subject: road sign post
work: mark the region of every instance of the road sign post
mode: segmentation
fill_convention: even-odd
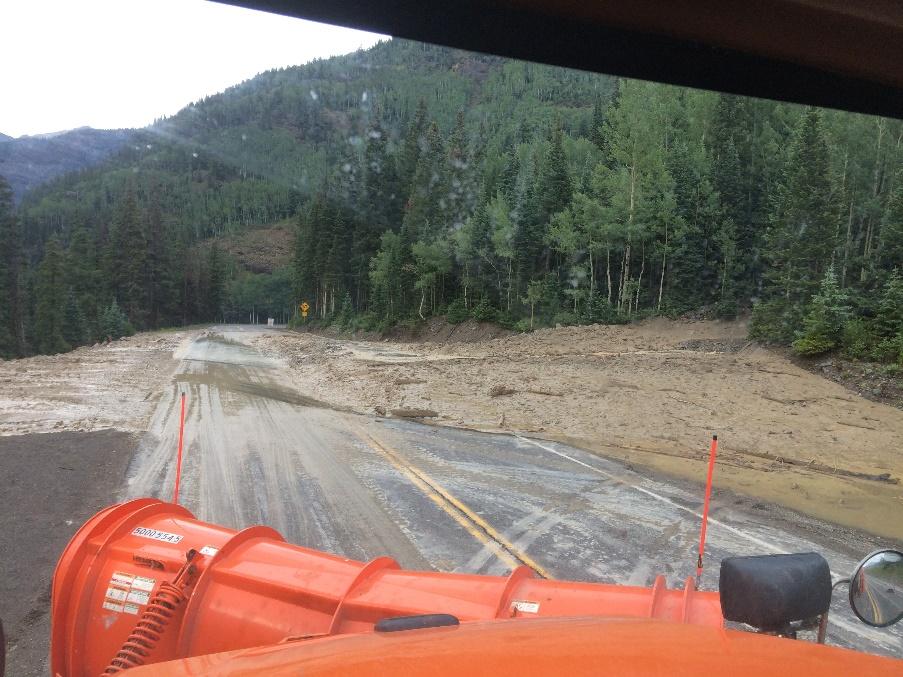
[[[304,301],[299,305],[299,309],[301,312],[302,318],[306,319],[310,307],[308,303]]]

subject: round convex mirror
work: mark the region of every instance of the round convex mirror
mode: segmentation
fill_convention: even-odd
[[[880,550],[871,554],[862,561],[855,570],[850,581],[850,603],[855,614],[866,624],[877,627],[889,626],[903,618],[903,553],[892,550]]]

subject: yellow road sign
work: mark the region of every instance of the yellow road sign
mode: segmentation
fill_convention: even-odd
[[[309,313],[305,310],[302,310],[302,318],[306,318],[308,314]]]
[[[309,310],[310,307],[309,304],[305,301],[299,305],[301,311],[305,316]]]

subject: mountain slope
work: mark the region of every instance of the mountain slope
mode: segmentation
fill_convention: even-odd
[[[421,99],[444,133],[450,131],[458,111],[464,111],[469,136],[482,136],[488,154],[546,127],[557,117],[571,130],[587,129],[594,99],[612,95],[614,78],[525,63],[394,39],[352,54],[265,73],[194,104],[138,133],[118,154],[86,172],[68,176],[37,189],[25,202],[26,239],[40,244],[54,231],[66,236],[75,224],[112,219],[116,201],[131,184],[142,207],[153,193],[158,194],[165,219],[192,241],[259,223],[272,222],[294,214],[299,204],[347,165],[352,180],[361,160],[369,127],[378,117],[394,148]]]
[[[16,139],[0,134],[0,175],[4,176],[11,186],[16,199],[20,200],[25,192],[63,174],[97,165],[120,149],[133,135],[132,130],[98,130],[87,127],[50,135],[24,136]]]

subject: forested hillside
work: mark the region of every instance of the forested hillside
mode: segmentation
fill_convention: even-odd
[[[803,354],[841,348],[855,356],[898,361],[903,345],[903,283],[896,271],[903,258],[903,124],[895,121],[606,77],[394,40],[363,52],[263,74],[144,129],[129,147],[101,166],[57,180],[28,194],[14,217],[10,205],[1,219],[11,239],[2,263],[8,302],[0,331],[0,352],[54,351],[128,329],[217,319],[283,312],[307,299],[315,321],[375,329],[444,312],[452,322],[471,316],[525,329],[553,323],[622,322],[654,314],[673,315],[702,308],[723,318],[752,307],[755,337],[792,343]],[[293,266],[264,273],[246,270],[217,240],[286,218],[298,220]]]
[[[132,137],[132,130],[100,130],[88,128],[80,128],[56,134],[20,137],[15,139],[0,133],[0,173],[11,186],[15,198],[19,199],[29,190],[63,174],[96,165],[120,149]]]

